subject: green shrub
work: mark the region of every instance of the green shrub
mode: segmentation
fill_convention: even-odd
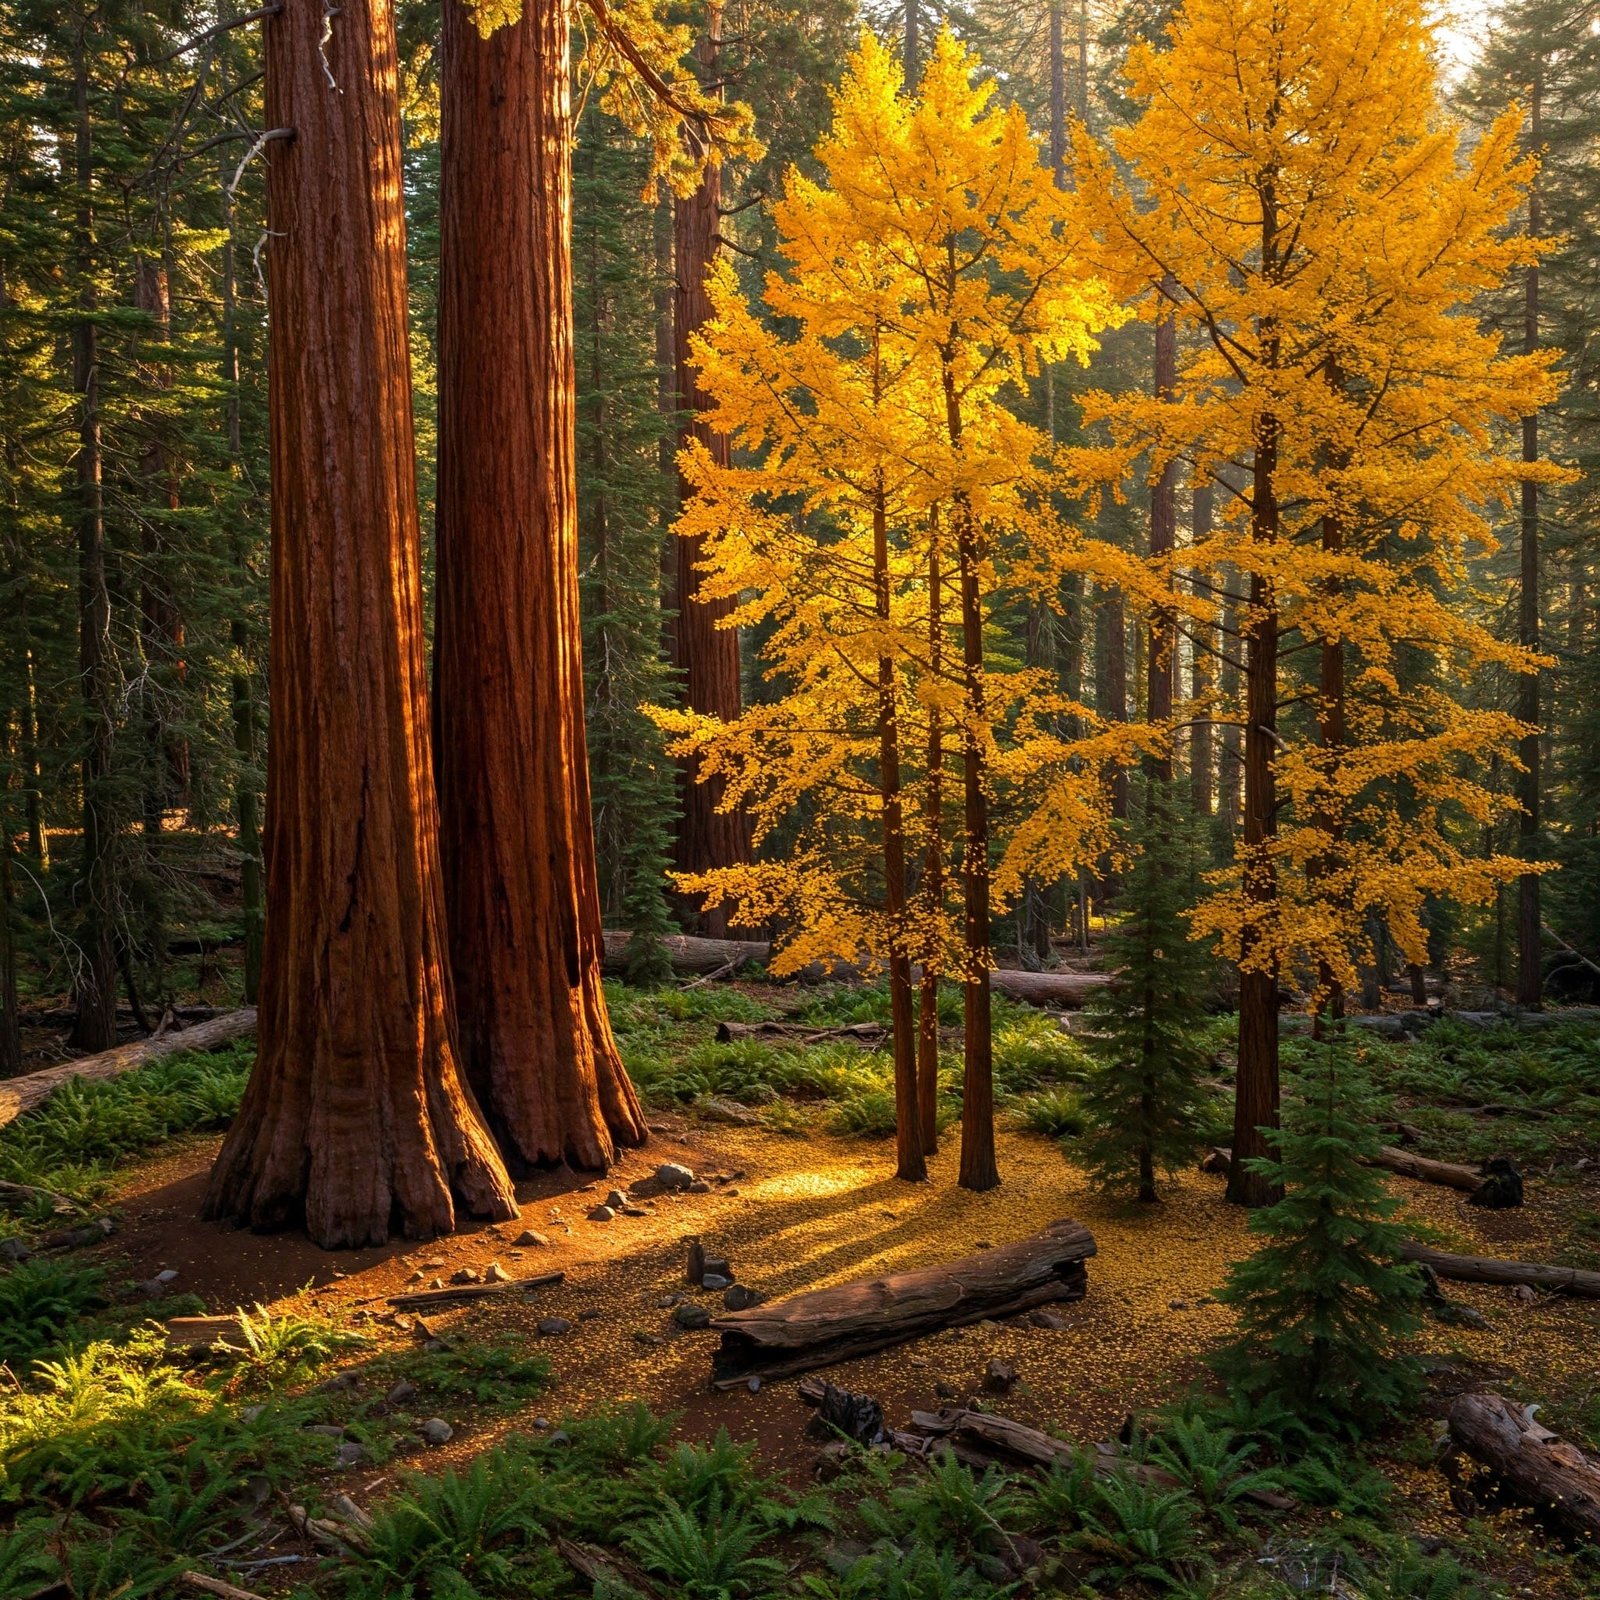
[[[1057,1140],[1075,1138],[1084,1131],[1085,1117],[1082,1104],[1077,1093],[1071,1089],[1054,1088],[1031,1095],[1022,1100],[1016,1111],[1016,1124],[1025,1131]]]
[[[107,1304],[104,1271],[99,1268],[76,1266],[61,1261],[33,1260],[18,1265],[0,1275],[0,1362],[20,1371],[37,1357],[58,1346],[80,1317]]]

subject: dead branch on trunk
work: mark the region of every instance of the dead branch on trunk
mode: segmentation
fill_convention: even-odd
[[[1065,1219],[1024,1240],[935,1266],[821,1289],[713,1319],[711,1326],[721,1334],[721,1344],[713,1359],[713,1387],[729,1388],[756,1376],[767,1379],[791,1376],[912,1340],[930,1332],[1021,1312],[1050,1302],[1082,1299],[1086,1288],[1085,1260],[1097,1250],[1093,1236],[1079,1223]]]

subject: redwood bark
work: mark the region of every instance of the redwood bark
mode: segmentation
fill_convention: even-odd
[[[571,151],[567,12],[549,0],[526,6],[519,21],[481,38],[462,0],[445,0],[441,55],[441,227],[435,706],[442,854],[462,1064],[512,1167],[561,1162],[592,1170],[610,1164],[618,1145],[644,1142],[643,1118],[613,1038],[601,986],[602,941],[585,737],[580,639],[571,240]]]
[[[257,1066],[211,1177],[204,1214],[267,1229],[303,1222],[323,1247],[355,1246],[451,1231],[462,1211],[502,1219],[517,1215],[511,1184],[455,1059],[426,696],[410,382],[397,59],[391,0],[348,0],[332,15],[319,0],[289,0],[263,24],[267,125],[296,131],[267,152],[273,566],[266,926]]]
[[[925,926],[930,932],[923,956],[918,998],[918,1102],[924,1155],[936,1154],[938,1146],[938,1078],[940,1035],[938,991],[942,965],[941,929],[945,891],[945,873],[943,832],[944,740],[942,713],[931,703],[928,710],[926,754],[927,773],[926,836],[921,885]],[[938,683],[944,669],[943,586],[939,542],[939,521],[936,507],[929,512],[928,644],[930,681]]]
[[[720,465],[729,460],[729,440],[703,420],[713,404],[693,368],[690,341],[713,316],[706,280],[720,250],[721,168],[708,164],[694,193],[676,201],[674,209],[674,361],[680,418],[679,447],[697,439]],[[719,625],[734,609],[733,599],[702,600],[699,595],[703,540],[699,536],[677,540],[677,618],[672,634],[673,658],[686,708],[730,721],[741,711],[740,652],[737,632]],[[695,873],[748,861],[752,847],[749,819],[741,812],[720,810],[725,787],[719,777],[700,781],[697,757],[680,762],[680,815],[674,842],[673,865],[678,872]],[[707,28],[695,51],[703,79],[710,85],[717,79],[721,38],[721,4],[715,0],[708,7]],[[726,937],[729,927],[726,908],[684,905],[683,912],[705,936]],[[680,502],[692,490],[679,478]]]

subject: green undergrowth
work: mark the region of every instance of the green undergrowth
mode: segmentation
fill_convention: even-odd
[[[239,1106],[254,1054],[254,1044],[245,1042],[217,1052],[173,1055],[108,1081],[68,1080],[41,1105],[0,1130],[0,1179],[90,1203],[106,1195],[118,1167],[181,1134],[225,1127]],[[18,1225],[60,1224],[50,1200],[27,1201],[0,1219],[0,1231],[15,1231]]]

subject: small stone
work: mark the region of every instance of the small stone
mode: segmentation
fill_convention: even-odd
[[[765,1294],[759,1290],[746,1285],[733,1284],[726,1287],[724,1295],[724,1307],[731,1311],[741,1311],[761,1304],[766,1298]]]
[[[449,1351],[452,1347],[448,1341],[438,1337],[428,1339],[421,1348],[428,1353],[443,1353]]]
[[[739,1168],[734,1170],[728,1175],[731,1182],[738,1182],[747,1178],[748,1174],[746,1169]]]
[[[762,1387],[762,1378],[758,1375],[753,1375],[748,1379],[746,1387],[751,1394],[759,1393]]]
[[[1033,1326],[1051,1331],[1064,1331],[1068,1325],[1066,1319],[1059,1313],[1048,1310],[1036,1310],[1031,1315],[1029,1319]]]
[[[731,1287],[731,1280],[727,1277],[720,1274],[708,1273],[701,1279],[701,1286],[706,1290],[713,1292],[721,1292]]]
[[[934,1386],[934,1391],[937,1397],[943,1400],[949,1400],[956,1397],[956,1389],[944,1381],[937,1381]]]
[[[1019,1376],[1017,1368],[1012,1364],[998,1358],[993,1358],[987,1363],[983,1383],[985,1391],[998,1394],[1008,1394],[1015,1385]]]
[[[516,1246],[526,1248],[547,1247],[549,1243],[547,1236],[532,1229],[528,1229],[521,1232],[514,1242]]]
[[[655,1179],[663,1189],[670,1190],[688,1189],[696,1180],[694,1172],[680,1163],[662,1163],[656,1170]]]
[[[423,1265],[426,1270],[439,1270],[445,1267],[447,1263],[445,1259],[441,1257],[436,1257],[424,1261]]]
[[[1169,1309],[1176,1311],[1181,1311],[1189,1309],[1189,1305],[1187,1301],[1180,1299],[1176,1299],[1169,1302]]]
[[[1535,1302],[1537,1298],[1536,1291],[1528,1284],[1518,1284],[1512,1291],[1515,1298],[1524,1303],[1531,1304]]]
[[[759,1125],[761,1121],[759,1114],[731,1099],[713,1096],[702,1100],[695,1108],[706,1121],[744,1127]]]
[[[343,1372],[329,1378],[317,1386],[317,1392],[327,1393],[348,1392],[356,1390],[359,1386],[359,1378],[353,1372]]]
[[[542,1431],[548,1430],[551,1425],[549,1419],[543,1416],[536,1416],[533,1420],[532,1426],[535,1430]]]
[[[657,1297],[655,1304],[658,1309],[670,1309],[682,1303],[684,1298],[681,1294],[673,1293],[666,1293]]]
[[[638,1344],[648,1347],[658,1347],[663,1345],[667,1342],[662,1335],[651,1331],[643,1330],[634,1330],[633,1337]]]
[[[596,1222],[605,1223],[613,1220],[615,1213],[609,1205],[603,1204],[597,1204],[586,1213],[588,1220]]]
[[[396,1407],[405,1405],[416,1399],[418,1392],[416,1386],[407,1380],[402,1380],[394,1385],[386,1396],[387,1403]]]
[[[336,1457],[336,1465],[342,1468],[348,1468],[361,1462],[365,1457],[365,1451],[361,1444],[352,1441],[348,1441],[340,1445]]]
[[[621,1211],[628,1203],[627,1197],[619,1190],[614,1188],[606,1195],[605,1205],[615,1211]]]
[[[241,1408],[238,1414],[241,1421],[247,1424],[253,1424],[261,1417],[265,1409],[264,1404],[252,1404]]]
[[[621,1211],[624,1216],[636,1218],[649,1216],[650,1212],[645,1207],[629,1204],[622,1207]]]
[[[23,1238],[7,1237],[0,1240],[0,1259],[15,1263],[27,1261],[32,1254]]]
[[[462,1285],[475,1284],[480,1281],[480,1275],[471,1268],[463,1267],[451,1275],[450,1282],[454,1285]]]
[[[424,1273],[419,1269],[410,1274],[407,1281],[414,1284],[424,1281]]]
[[[155,1281],[164,1284],[169,1284],[179,1278],[179,1272],[175,1269],[168,1268],[160,1271],[155,1275]]]
[[[138,1286],[138,1292],[143,1299],[161,1299],[167,1294],[167,1285],[158,1278],[153,1278],[141,1282]]]
[[[576,1316],[581,1323],[598,1319],[602,1314],[598,1308],[588,1307],[580,1310]]]
[[[419,1337],[425,1340],[429,1340],[435,1338],[435,1331],[426,1318],[420,1315],[414,1320],[413,1329]]]
[[[437,1290],[445,1287],[443,1279],[436,1276],[429,1283],[429,1288]]]
[[[695,1179],[685,1186],[685,1192],[693,1194],[705,1194],[711,1192],[711,1185],[702,1179]]]
[[[442,1418],[434,1417],[424,1421],[419,1428],[419,1433],[425,1442],[434,1446],[441,1446],[449,1442],[455,1433],[453,1427]]]
[[[571,1435],[565,1429],[559,1429],[550,1434],[548,1442],[552,1445],[565,1445],[571,1442]]]
[[[725,1192],[728,1197],[739,1197],[742,1191],[736,1187],[729,1187]]]
[[[710,1312],[702,1306],[691,1304],[683,1304],[674,1309],[673,1321],[680,1327],[687,1330],[697,1330],[707,1328],[711,1320]]]
[[[334,1424],[308,1424],[305,1429],[306,1432],[325,1437],[343,1439],[345,1435],[345,1430],[343,1426]]]
[[[503,1268],[499,1262],[495,1261],[491,1263],[484,1273],[484,1281],[495,1283],[508,1283],[513,1281],[512,1275]]]
[[[537,1325],[537,1332],[544,1336],[559,1336],[567,1334],[572,1330],[573,1323],[564,1317],[552,1316],[540,1320]]]

